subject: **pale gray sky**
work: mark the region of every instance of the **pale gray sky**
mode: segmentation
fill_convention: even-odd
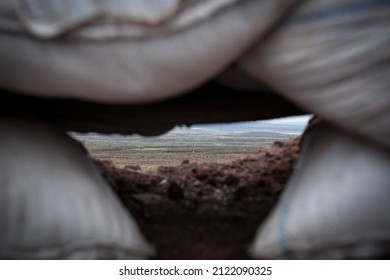
[[[185,130],[193,132],[197,131],[201,131],[205,132],[207,130],[211,133],[225,132],[231,133],[262,131],[272,132],[276,132],[290,134],[298,134],[302,133],[312,115],[301,115],[303,116],[298,116],[259,121],[241,122],[225,124],[210,124],[194,125],[189,128],[178,128],[173,131],[176,132],[184,132]]]

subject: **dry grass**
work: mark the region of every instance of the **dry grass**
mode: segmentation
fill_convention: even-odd
[[[270,146],[274,141],[283,140],[290,137],[286,135],[265,133],[264,135],[217,135],[197,135],[179,134],[171,135],[169,134],[158,137],[145,138],[137,136],[130,137],[114,136],[110,137],[106,136],[86,135],[72,135],[76,138],[82,141],[93,157],[101,159],[107,159],[112,160],[115,165],[119,167],[132,166],[139,166],[142,170],[147,171],[155,170],[160,166],[173,166],[181,164],[185,160],[201,163],[206,162],[226,163],[255,152],[264,147]]]

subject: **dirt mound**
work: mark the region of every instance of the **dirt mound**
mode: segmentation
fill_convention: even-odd
[[[275,204],[292,171],[294,163],[298,155],[300,138],[293,138],[283,142],[276,142],[270,147],[259,151],[255,154],[244,157],[227,164],[203,163],[192,163],[187,160],[177,167],[160,167],[156,172],[142,173],[136,165],[118,169],[109,161],[96,161],[104,176],[112,186],[128,209],[136,219],[143,233],[150,243],[154,245],[157,251],[156,259],[248,259],[247,249],[253,238],[257,228]]]

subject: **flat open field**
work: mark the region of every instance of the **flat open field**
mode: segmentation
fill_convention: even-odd
[[[132,166],[138,169],[137,166],[144,171],[151,171],[155,170],[160,166],[176,166],[180,164],[185,160],[197,163],[207,162],[226,163],[255,152],[261,148],[270,146],[274,141],[282,141],[292,136],[277,133],[253,132],[231,134],[213,134],[186,132],[184,130],[179,132],[173,132],[157,137],[124,136],[118,135],[108,136],[92,134],[88,135],[73,134],[74,137],[82,141],[93,157],[100,159],[109,159],[118,167]]]

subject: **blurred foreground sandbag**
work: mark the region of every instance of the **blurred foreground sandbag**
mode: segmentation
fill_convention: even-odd
[[[4,120],[0,121],[0,259],[123,259],[148,258],[152,251],[141,235],[135,222],[103,179],[89,159],[83,147],[64,133],[38,121],[24,120]]]
[[[271,214],[258,231],[251,252],[256,258],[299,258],[346,259],[375,258],[388,257],[390,253],[390,189],[390,153],[367,142],[351,136],[329,125],[321,124],[312,131],[305,140],[304,146],[293,174],[281,198]]]
[[[92,101],[142,103],[162,100],[182,94],[212,79],[236,60],[294,6],[303,0],[153,0],[119,1],[101,0],[97,1],[83,0],[6,0],[0,6],[0,88],[35,95],[50,97],[71,97]]]
[[[306,1],[288,18],[265,39],[249,52],[241,59],[240,66],[247,72],[276,89],[284,96],[305,109],[338,126],[360,135],[390,149],[390,7],[390,1],[386,0],[313,0]]]

